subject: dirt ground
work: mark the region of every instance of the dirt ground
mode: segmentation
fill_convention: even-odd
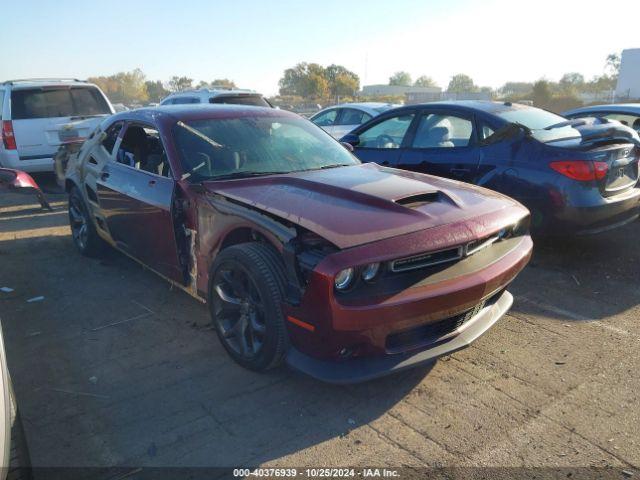
[[[64,195],[48,195],[55,210],[43,213],[33,198],[4,193],[0,197],[0,284],[15,290],[0,294],[0,310],[9,364],[34,466],[349,466],[383,466],[612,467],[618,478],[640,475],[640,357],[637,350],[640,344],[640,221],[598,237],[537,243],[533,261],[510,288],[516,299],[512,311],[472,347],[440,360],[435,365],[360,385],[329,386],[283,368],[268,374],[251,373],[234,364],[226,355],[212,330],[206,307],[115,251],[101,260],[85,259],[74,250],[69,232]]]

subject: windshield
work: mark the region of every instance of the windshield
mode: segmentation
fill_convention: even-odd
[[[185,173],[182,177],[194,182],[226,178],[237,178],[353,165],[361,163],[343,147],[319,128],[306,120],[297,118],[266,116],[224,119],[208,119],[184,123],[179,121],[174,128],[175,141]]]
[[[559,127],[546,130],[546,128],[568,121],[563,117],[548,111],[536,108],[521,108],[497,113],[498,116],[509,122],[520,124],[530,129],[533,137],[542,142],[550,142],[554,141],[580,137],[579,131],[570,126]]]

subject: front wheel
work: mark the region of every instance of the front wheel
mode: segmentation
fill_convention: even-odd
[[[278,366],[282,363],[287,347],[288,341],[282,305],[285,280],[284,267],[277,251],[272,246],[256,243],[245,243],[230,247],[220,252],[211,269],[209,287],[209,309],[219,338],[225,349],[236,362],[248,369],[262,371]]]

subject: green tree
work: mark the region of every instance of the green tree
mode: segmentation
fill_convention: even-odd
[[[585,82],[584,76],[582,74],[575,72],[570,72],[572,73],[567,73],[562,76],[559,82],[561,86],[565,85],[578,86],[583,85]]]
[[[178,76],[173,76],[168,83],[168,87],[169,91],[173,92],[177,92],[187,90],[192,88],[193,79],[189,78],[185,76],[180,77]]]
[[[223,79],[214,79],[210,84],[211,87],[235,88],[237,88],[235,82],[226,78],[221,78]]]
[[[415,80],[414,85],[414,86],[421,87],[436,87],[438,86],[436,82],[430,77],[425,75],[422,75]]]
[[[605,71],[609,73],[612,76],[617,77],[619,73],[621,63],[621,59],[619,53],[612,53],[607,56],[605,64]]]
[[[410,74],[405,71],[398,71],[392,75],[389,79],[389,85],[404,86],[409,86],[413,83]]]
[[[129,104],[146,102],[149,98],[145,82],[145,74],[139,69],[135,69],[129,72],[121,72],[110,76],[92,77],[87,80],[99,86],[113,103],[122,103]]]
[[[451,79],[448,86],[447,91],[453,93],[458,93],[475,92],[478,90],[473,81],[471,77],[465,74],[455,74]]]
[[[344,67],[344,66],[332,64],[327,67],[324,71],[324,76],[328,82],[329,91],[332,97],[337,100],[340,96],[352,96],[360,89],[360,81],[358,75]]]
[[[158,80],[159,81],[146,81],[145,85],[147,92],[149,101],[157,103],[159,102],[169,94],[169,91],[165,89],[162,82]]]
[[[359,88],[359,79],[357,75],[344,67],[337,65],[331,65],[327,67],[314,63],[301,62],[293,67],[285,70],[279,82],[279,93],[283,96],[297,96],[305,98],[323,99],[331,95],[335,98],[342,96],[352,96]]]
[[[550,82],[544,79],[540,79],[534,83],[532,90],[532,100],[535,106],[546,107],[551,103],[553,96],[551,87]]]

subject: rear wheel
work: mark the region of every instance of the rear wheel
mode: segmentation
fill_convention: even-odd
[[[273,247],[257,243],[246,243],[230,247],[220,252],[210,271],[209,303],[211,316],[221,343],[232,358],[241,365],[252,370],[263,371],[280,365],[286,352],[287,344],[287,336],[282,309],[282,303],[285,281],[284,269],[280,257]]]
[[[104,252],[105,242],[99,237],[94,224],[89,215],[88,210],[82,197],[78,189],[74,187],[70,191],[68,208],[71,231],[74,244],[79,251],[84,255],[90,257],[98,257]]]

